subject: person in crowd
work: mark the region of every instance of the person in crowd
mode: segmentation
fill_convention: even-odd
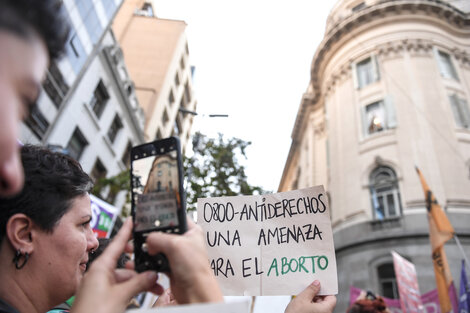
[[[64,52],[70,28],[61,8],[62,0],[0,0],[0,7],[0,148],[0,196],[10,196],[20,191],[23,184],[23,172],[19,154],[18,133],[20,121],[27,118],[31,110],[35,110],[35,103],[39,95],[41,83],[45,77],[49,62],[56,59]]]
[[[387,306],[383,298],[374,294],[374,293],[370,291],[364,292],[363,290],[354,303],[348,308],[347,313],[391,313]]]
[[[45,312],[72,296],[78,288],[86,269],[89,252],[98,247],[98,242],[90,227],[91,215],[90,199],[88,193],[92,185],[91,178],[83,172],[79,163],[69,157],[59,153],[54,153],[42,147],[28,145],[21,148],[21,159],[25,172],[25,185],[20,193],[12,197],[0,198],[0,278],[0,312]]]
[[[317,296],[318,292],[320,291],[321,285],[319,281],[315,280],[290,302],[287,307],[284,313],[332,313],[336,305],[336,297],[332,295],[324,296]]]
[[[98,247],[98,242],[91,229],[91,207],[88,193],[92,186],[91,179],[82,169],[79,163],[68,156],[50,151],[42,147],[28,145],[21,148],[21,159],[25,173],[25,184],[21,192],[13,197],[0,198],[0,278],[0,312],[45,312],[69,298],[76,292],[86,270],[90,252]],[[140,291],[147,291],[163,292],[162,288],[156,284],[157,274],[148,272],[140,274],[128,269],[116,269],[116,264],[124,249],[122,248],[114,263],[109,265],[109,272],[114,280],[112,287],[120,291],[122,296],[128,298]],[[144,288],[135,290],[128,286],[133,284]],[[82,299],[86,302],[94,302],[89,299]],[[89,310],[78,310],[78,312],[89,312]],[[87,298],[94,298],[93,293]],[[108,301],[115,302],[115,298]]]

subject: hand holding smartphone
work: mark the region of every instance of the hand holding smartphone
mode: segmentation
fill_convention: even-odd
[[[177,137],[170,137],[131,148],[131,182],[132,204],[132,215],[134,222],[133,235],[134,241],[135,265],[136,271],[154,270],[160,272],[166,272],[170,271],[168,260],[162,253],[152,256],[148,254],[145,242],[148,234],[154,231],[161,231],[169,233],[182,234],[187,230],[185,196],[183,186],[183,172],[180,142]]]

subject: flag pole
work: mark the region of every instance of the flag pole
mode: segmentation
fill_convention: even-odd
[[[460,250],[461,254],[462,254],[465,261],[465,263],[469,271],[470,271],[470,262],[469,262],[467,257],[462,247],[457,235],[454,232],[454,238]]]

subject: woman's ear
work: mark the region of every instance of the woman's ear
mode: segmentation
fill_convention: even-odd
[[[19,250],[23,253],[27,252],[29,254],[33,253],[32,232],[34,223],[31,218],[21,212],[10,217],[7,223],[6,228],[6,235],[8,238],[15,251]]]

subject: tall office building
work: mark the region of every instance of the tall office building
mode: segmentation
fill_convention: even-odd
[[[279,188],[282,191],[324,184],[329,196],[338,269],[339,289],[337,312],[346,312],[350,285],[374,291],[387,297],[398,298],[397,287],[391,252],[393,250],[415,263],[421,294],[436,288],[431,254],[425,198],[415,167],[419,167],[453,225],[466,252],[470,251],[470,76],[470,2],[461,0],[450,1],[436,0],[341,0],[336,3],[328,18],[324,38],[316,52],[311,65],[311,80],[300,104],[292,135],[292,143]],[[455,283],[458,287],[461,255],[455,240],[445,243],[445,249]]]
[[[71,24],[71,32],[66,48],[66,54],[59,62],[51,64],[37,105],[21,128],[21,140],[26,143],[49,145],[57,149],[63,149],[82,164],[83,169],[94,179],[115,175],[126,169],[129,158],[128,152],[131,146],[144,142],[143,132],[144,116],[139,105],[118,44],[110,28],[111,22],[123,0],[64,0],[64,8]],[[117,202],[123,203],[123,199]]]
[[[173,135],[179,136],[184,148],[189,139],[192,122],[193,114],[187,112],[194,112],[196,108],[196,102],[192,86],[192,69],[189,63],[189,53],[187,39],[185,33],[186,24],[184,21],[161,19],[156,17],[154,7],[151,2],[142,0],[127,0],[123,4],[116,17],[113,24],[113,29],[124,53],[124,58],[133,81],[139,102],[145,113],[145,139],[148,141]]]

